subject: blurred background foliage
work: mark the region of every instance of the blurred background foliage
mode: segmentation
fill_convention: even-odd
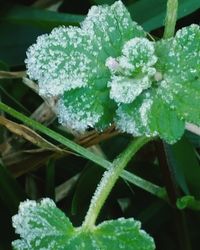
[[[16,238],[11,225],[11,216],[16,213],[20,202],[28,198],[37,200],[47,196],[55,200],[60,208],[69,216],[75,225],[80,225],[88,208],[89,202],[103,171],[100,167],[66,150],[59,151],[56,144],[51,151],[45,147],[46,143],[53,143],[45,138],[22,126],[17,121],[0,111],[1,115],[0,122],[0,250],[9,250],[11,241]],[[187,195],[200,201],[200,137],[189,132],[185,132],[184,138],[174,145],[168,145],[160,141],[152,142],[145,146],[130,163],[127,169],[131,172],[158,185],[166,188],[168,195],[168,203],[131,184],[120,179],[113,190],[100,215],[99,221],[112,218],[125,217],[132,217],[141,220],[144,229],[148,231],[154,238],[158,250],[198,250],[200,233],[200,206],[193,209],[187,209],[181,210],[176,208],[176,200]],[[95,4],[112,4],[115,0],[16,0],[10,1],[0,1],[0,99],[20,112],[37,120],[69,138],[74,140],[87,147],[94,152],[102,155],[109,160],[113,160],[126,146],[131,138],[127,135],[121,135],[112,128],[100,134],[90,131],[83,137],[74,137],[58,124],[54,115],[49,108],[37,94],[23,83],[22,78],[25,70],[24,61],[27,49],[36,39],[38,35],[49,32],[58,25],[79,25],[90,7]],[[167,0],[123,0],[129,10],[133,19],[145,28],[156,39],[162,37],[166,5]],[[200,24],[200,0],[180,0],[178,18],[177,29],[195,23]],[[190,199],[186,197],[181,205],[182,209]]]

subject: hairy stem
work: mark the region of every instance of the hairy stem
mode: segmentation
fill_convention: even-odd
[[[111,168],[112,163],[86,149],[56,132],[52,130],[38,122],[26,116],[0,101],[0,110],[6,113],[19,120],[28,126],[42,133],[70,149],[82,156],[102,167],[107,170]],[[123,170],[119,176],[136,186],[167,202],[168,202],[168,196],[165,188],[157,185],[138,176],[125,170]],[[200,210],[199,201],[194,200],[191,205],[189,202],[185,207],[196,210]]]
[[[167,10],[165,23],[164,38],[169,38],[173,36],[175,31],[176,22],[177,18],[178,2],[178,0],[168,0],[167,5]]]
[[[141,137],[140,138],[134,139],[125,150],[125,151],[120,154],[113,162],[111,168],[107,171],[104,174],[97,188],[91,201],[90,206],[83,223],[82,228],[89,230],[95,226],[95,223],[98,216],[102,207],[104,204],[108,196],[119,177],[123,170],[131,159],[140,148],[152,139],[153,138]]]
[[[56,132],[43,125],[36,121],[26,116],[7,105],[1,102],[0,103],[0,110],[1,110],[15,118],[19,120],[28,126],[44,134],[58,142],[77,153],[82,156],[102,167],[106,169],[110,169],[112,165],[112,163],[101,157],[95,154],[83,147],[70,140]],[[142,178],[127,171],[122,171],[121,175],[120,176],[131,183],[156,196],[161,199],[166,200],[167,200],[167,196],[165,188],[161,187],[158,186]]]

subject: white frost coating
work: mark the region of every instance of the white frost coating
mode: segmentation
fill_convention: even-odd
[[[143,230],[141,228],[141,222],[137,221],[132,218],[127,219],[123,218],[118,218],[120,219],[114,220],[104,221],[104,222],[97,226],[95,230],[99,234],[101,238],[103,238],[105,242],[109,242],[111,246],[115,246],[115,249],[125,249],[146,250],[151,250],[155,249],[154,239]]]
[[[12,242],[12,246],[18,250],[30,250],[30,248],[27,243],[23,240],[14,240],[16,241]]]
[[[117,117],[116,126],[120,131],[125,132],[132,134],[132,135],[137,137],[138,136],[142,136],[142,132],[141,134],[140,129],[134,120],[133,117],[129,116],[125,113],[124,112],[120,105],[116,111]]]
[[[112,6],[109,6],[105,5],[103,6],[92,6],[87,15],[86,19],[82,22],[81,27],[89,36],[93,38],[94,42],[96,45],[97,50],[102,50],[102,54],[103,53],[107,54],[107,58],[108,57],[112,48],[113,43],[114,45],[114,41],[112,38],[112,34],[118,34],[117,38],[115,37],[118,42],[119,31],[116,29],[117,25],[117,20],[115,20],[113,11],[112,10]]]
[[[33,45],[28,49],[27,54],[27,58],[25,61],[27,68],[27,73],[31,79],[37,80],[39,84],[39,91],[40,95],[45,96],[57,96],[64,92],[62,91],[84,86],[87,84],[88,74],[92,60],[88,56],[86,51],[84,51],[84,47],[89,48],[89,38],[85,39],[86,34],[79,28],[73,27],[66,28],[64,27],[55,28],[55,29],[48,35],[43,35],[37,38],[37,43]],[[83,48],[78,51],[77,47]]]
[[[110,93],[110,98],[115,100],[118,103],[130,103],[134,101],[144,90],[150,87],[152,83],[153,77],[156,73],[156,69],[152,66],[157,62],[157,57],[153,54],[155,53],[154,44],[145,38],[141,38],[137,37],[130,40],[124,44],[122,51],[122,56],[115,58],[109,57],[106,62],[106,66],[110,69],[112,75],[111,80],[107,86],[111,88]]]
[[[144,73],[148,72],[148,68],[154,65],[157,61],[157,57],[155,56],[155,52],[154,43],[145,38],[134,38],[125,43],[125,44],[122,50],[123,57],[119,58],[119,63],[122,69],[126,70],[128,75],[134,73],[134,70],[136,70],[141,67],[141,71]],[[130,64],[131,65],[133,66],[131,68]]]
[[[185,35],[188,39],[188,35],[189,35],[189,39],[192,41],[194,38],[195,34],[199,33],[200,31],[200,26],[196,24],[192,24],[188,27],[185,27],[177,31],[176,36],[176,38],[182,38],[180,39],[184,38]]]
[[[49,198],[45,198],[39,204],[35,201],[29,200],[24,201],[26,202],[21,202],[19,207],[19,211],[18,214],[12,217],[13,226],[16,230],[16,233],[21,235],[21,237],[29,239],[29,238],[33,236],[34,238],[34,235],[31,236],[29,230],[32,227],[31,224],[29,224],[31,220],[33,215],[32,212],[40,206],[43,207],[52,207],[56,207],[55,203],[50,199]],[[45,220],[44,218],[44,222],[42,218],[42,221],[38,221],[39,225],[41,223],[43,223],[45,224]],[[54,233],[53,231],[49,232],[47,231],[48,234],[46,235],[50,235]],[[37,221],[37,218],[33,219]]]
[[[119,57],[115,58],[109,57],[106,62],[106,66],[110,69],[111,73],[119,73],[128,76],[133,77],[133,75],[138,74],[138,70],[141,73],[146,75],[146,74],[150,77],[152,77],[156,72],[155,68],[153,67],[157,61],[158,58],[155,56],[155,52],[154,43],[145,38],[141,38],[137,37],[130,40],[124,44],[122,51],[122,55]]]
[[[145,34],[141,27],[135,23],[133,23],[129,13],[126,8],[121,1],[116,1],[113,5],[109,6],[108,5],[98,6],[92,6],[88,13],[86,18],[81,25],[82,29],[95,39],[95,42],[100,49],[103,49],[104,52],[108,54],[108,56],[112,54],[116,54],[115,48],[117,49],[127,41],[135,36],[145,36]]]
[[[142,104],[140,108],[139,107],[139,111],[141,118],[142,123],[144,127],[147,127],[148,125],[148,116],[149,112],[151,109],[152,103],[153,105],[153,100],[149,99],[145,99]]]
[[[60,243],[56,239],[64,236],[67,230],[66,226],[66,222],[64,221],[65,215],[57,209],[55,204],[50,198],[44,198],[39,204],[34,201],[28,200],[24,202],[20,203],[18,215],[13,216],[12,221],[17,234],[21,236],[22,240],[18,240],[13,242],[13,246],[20,250],[30,249],[34,246],[37,247],[41,246],[42,243],[45,238],[51,236],[53,237],[51,242],[44,248],[36,248],[38,249],[49,250],[58,249]],[[57,227],[55,221],[55,215],[57,220],[59,216],[59,218],[64,224],[59,226],[61,227]],[[64,226],[65,230],[62,230]],[[71,228],[68,229],[71,230]]]
[[[113,75],[112,80],[108,85],[110,88],[111,86],[110,94],[110,98],[115,100],[118,103],[130,103],[134,101],[136,97],[140,95],[142,92],[144,90],[150,87],[151,86],[151,82],[148,76],[146,76],[140,79],[130,78],[125,77],[121,76],[114,76]]]
[[[86,111],[85,110],[80,108],[80,110],[75,110],[73,106],[70,106],[66,107],[63,101],[64,100],[60,100],[57,105],[57,113],[59,121],[62,125],[68,127],[77,131],[81,133],[84,133],[88,127],[94,127],[95,125],[99,120],[102,114],[95,113],[91,111],[90,110]]]

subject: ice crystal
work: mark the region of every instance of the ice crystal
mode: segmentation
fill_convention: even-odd
[[[122,76],[113,76],[108,86],[112,87],[111,88],[110,93],[110,98],[114,99],[117,103],[130,103],[134,101],[137,96],[141,94],[143,90],[144,90],[150,87],[151,86],[151,82],[148,76],[144,76],[144,77],[140,79],[134,78],[129,78]]]

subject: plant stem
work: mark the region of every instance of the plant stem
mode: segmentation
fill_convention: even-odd
[[[165,23],[164,38],[169,38],[173,36],[175,31],[176,22],[177,18],[178,2],[178,0],[168,0],[167,5],[167,10]]]
[[[15,118],[34,129],[37,130],[42,133],[58,142],[77,153],[107,170],[113,165],[108,161],[91,152],[86,149],[63,136],[56,132],[50,129],[36,121],[22,114],[5,104],[1,102],[0,103],[0,110],[1,110]],[[161,187],[136,175],[125,170],[124,169],[120,175],[120,177],[121,177],[136,186],[167,202],[168,202],[168,196],[164,187]],[[186,204],[188,208],[196,210],[200,210],[199,201],[193,200],[195,201],[191,204]]]
[[[123,170],[126,166],[127,164],[140,148],[152,139],[152,138],[143,137],[139,137],[139,138],[133,140],[125,150],[125,151],[120,154],[113,162],[112,166],[109,170],[105,172],[92,198],[89,209],[87,213],[84,221],[82,227],[84,230],[88,230],[92,229],[95,225],[96,220],[99,214],[101,209],[105,202],[108,196],[119,177]]]
[[[15,118],[19,120],[25,124],[55,140],[63,145],[77,153],[100,166],[108,170],[112,166],[111,162],[110,162],[99,156],[95,154],[83,147],[77,144],[56,132],[43,125],[36,121],[22,114],[5,104],[1,102],[0,103],[0,109]],[[168,201],[167,196],[165,188],[161,187],[158,186],[142,178],[127,171],[123,171],[120,176],[131,183],[142,189],[147,191],[161,199]]]

